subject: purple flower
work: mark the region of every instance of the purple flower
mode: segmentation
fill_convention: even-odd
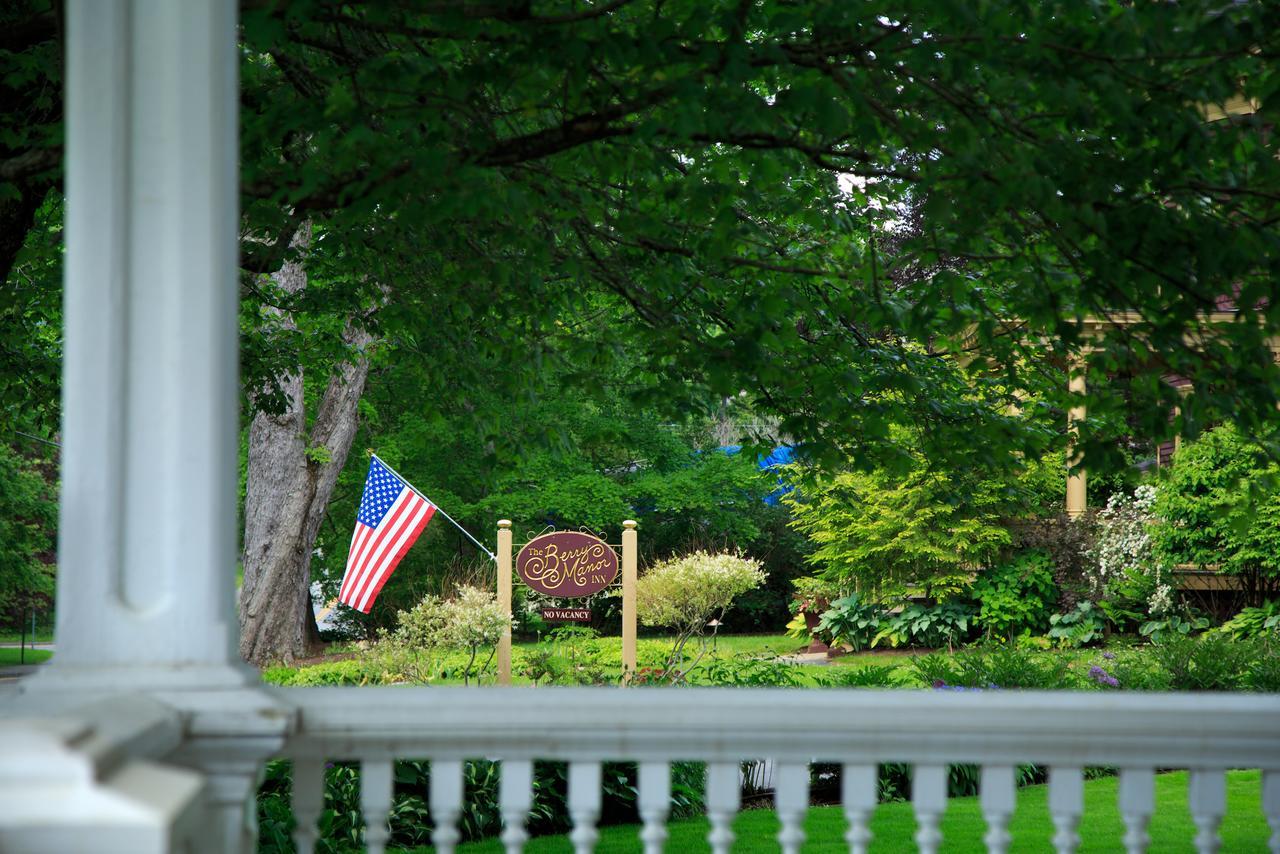
[[[1106,651],[1102,653],[1102,657],[1107,660],[1114,660],[1116,656],[1113,652]]]
[[[948,687],[944,680],[940,679],[935,679],[932,684],[932,688],[936,690],[944,689]]]
[[[1119,683],[1117,679],[1101,667],[1097,665],[1093,665],[1088,672],[1088,677],[1094,680],[1096,683],[1110,687],[1119,687]]]

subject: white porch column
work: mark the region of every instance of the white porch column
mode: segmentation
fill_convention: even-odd
[[[259,687],[257,673],[238,660],[234,599],[237,566],[238,378],[237,42],[235,0],[68,0],[66,22],[66,236],[62,475],[59,538],[57,651],[51,663],[21,683],[14,708],[30,717],[54,716],[108,737],[116,727],[111,715],[82,716],[113,693],[151,699],[171,714],[172,741],[160,744],[151,758],[165,766],[194,768],[203,821],[197,831],[199,850],[237,854],[254,847],[252,795],[262,762],[280,749],[297,716],[292,708]],[[113,748],[131,755],[134,740]],[[51,841],[42,850],[62,850]]]
[[[237,412],[237,55],[234,0],[69,0],[67,9],[65,350],[61,513],[59,531],[57,652],[47,675],[122,683],[238,680],[233,601],[236,568]]]

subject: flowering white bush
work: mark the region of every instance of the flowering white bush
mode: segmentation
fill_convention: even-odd
[[[511,625],[511,617],[497,604],[496,593],[465,584],[459,588],[454,598],[445,603],[445,611],[447,622],[447,641],[453,645],[473,649],[478,647],[496,645]]]
[[[764,583],[766,576],[758,561],[729,553],[713,554],[700,551],[688,555],[657,563],[639,578],[637,585],[637,615],[644,625],[674,628],[677,636],[669,661],[669,670],[682,662],[684,646],[691,637],[702,634],[710,620],[721,618],[737,596]]]
[[[404,648],[415,652],[432,650],[446,645],[446,633],[448,620],[444,607],[444,602],[437,596],[427,595],[411,609],[399,611],[397,618],[397,627],[392,636],[393,642]]]
[[[1093,594],[1101,594],[1109,583],[1122,581],[1128,576],[1148,576],[1155,585],[1146,605],[1152,615],[1161,615],[1173,609],[1172,588],[1164,580],[1163,568],[1156,557],[1150,530],[1157,519],[1153,511],[1156,499],[1156,489],[1148,484],[1136,488],[1132,496],[1119,492],[1112,495],[1105,508],[1099,513],[1096,544],[1093,550],[1093,566],[1087,573]]]
[[[432,595],[425,596],[414,608],[398,613],[398,626],[390,640],[389,651],[409,653],[418,675],[431,671],[430,665],[420,666],[418,656],[422,653],[433,653],[441,649],[458,648],[468,649],[471,654],[463,673],[464,681],[468,683],[478,651],[485,646],[494,648],[512,622],[510,615],[499,606],[494,593],[474,586],[464,585],[459,587],[452,599],[444,600]],[[488,665],[487,661],[479,668],[482,673]],[[491,650],[489,661],[494,657]]]

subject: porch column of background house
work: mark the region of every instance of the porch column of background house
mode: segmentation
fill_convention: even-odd
[[[1074,472],[1068,471],[1066,495],[1066,511],[1069,517],[1076,518],[1085,512],[1087,505],[1087,475],[1082,467]],[[1079,458],[1075,451],[1075,443],[1076,425],[1086,418],[1086,406],[1082,402],[1068,410],[1068,430],[1073,439],[1068,447],[1067,458],[1069,466],[1075,464]],[[1069,380],[1069,389],[1072,395],[1082,395],[1086,392],[1085,364],[1081,362],[1072,367]]]
[[[238,660],[234,595],[237,562],[238,392],[238,178],[236,5],[233,0],[67,0],[65,330],[56,656],[22,687],[31,701],[66,696],[66,705],[111,692],[151,696],[186,716],[186,736],[169,761],[203,772],[213,821],[202,850],[240,851],[252,846],[246,803],[263,760],[278,748],[293,716],[258,687],[257,674]]]

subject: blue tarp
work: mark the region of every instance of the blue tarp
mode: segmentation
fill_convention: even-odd
[[[795,450],[792,446],[781,445],[768,454],[758,459],[758,468],[764,470],[787,465],[794,461],[795,455]],[[786,485],[780,476],[779,478],[780,488],[772,492],[763,499],[765,504],[772,506],[776,505],[784,495],[791,491],[791,487]],[[741,445],[720,446],[719,450],[727,455],[737,455],[742,449]]]

